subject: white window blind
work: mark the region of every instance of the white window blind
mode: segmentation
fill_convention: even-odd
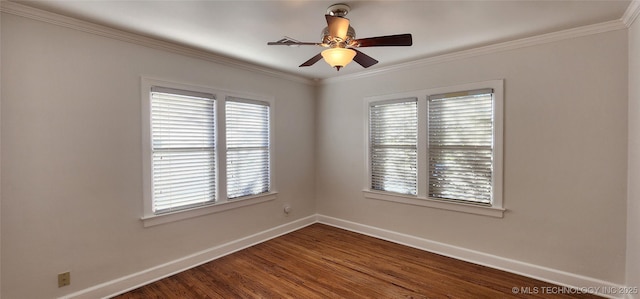
[[[428,141],[429,171],[428,175],[429,197],[445,199],[462,200],[476,203],[491,204],[492,198],[493,150],[493,128],[494,124],[493,115],[493,89],[488,89],[470,91],[430,96],[428,102]]]
[[[370,105],[369,126],[371,189],[406,194],[416,195],[417,189],[417,109],[417,98],[413,98],[396,101],[377,103]]]
[[[226,129],[227,163],[227,197],[230,199],[263,193],[270,191],[270,153],[269,124],[270,120],[269,103],[228,97],[226,101]]]
[[[212,94],[201,93],[160,87],[151,87],[151,115],[153,194],[153,213],[158,214],[209,204],[215,202],[216,183],[215,170],[216,166],[215,153],[215,100]]]

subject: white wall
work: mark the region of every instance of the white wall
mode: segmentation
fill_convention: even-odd
[[[317,117],[317,133],[316,200],[319,213],[325,215],[519,261],[619,284],[624,284],[626,221],[627,89],[627,30],[618,30],[604,33],[452,61],[419,66],[389,73],[345,80],[331,80],[320,88]],[[365,146],[364,142],[363,97],[484,81],[493,79],[505,79],[504,204],[507,211],[502,219],[363,198]]]
[[[637,53],[640,53],[640,21],[636,20],[628,30],[629,56],[629,76],[628,81],[629,99],[628,120],[629,118],[628,131],[628,200],[627,223],[627,251],[626,272],[627,278],[626,285],[632,287],[640,287],[640,173],[640,58]],[[636,294],[634,298],[640,298],[640,295]]]
[[[5,13],[2,18],[2,160],[2,276],[1,295],[5,298],[48,298],[60,296],[143,270],[314,214],[314,125],[315,91],[312,85],[277,78],[107,38]],[[142,227],[142,190],[140,75],[225,89],[273,96],[275,100],[275,173],[279,194],[277,200],[200,217],[147,228]],[[71,270],[72,285],[58,289],[56,275]],[[285,202],[293,206],[293,213],[286,217],[281,209]]]

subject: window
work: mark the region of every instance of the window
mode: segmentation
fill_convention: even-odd
[[[370,146],[371,189],[377,190],[416,195],[417,159],[417,98],[397,101],[376,103],[371,105],[369,118]]]
[[[227,174],[227,193],[229,199],[268,192],[270,185],[269,148],[269,107],[267,103],[234,98],[228,98],[226,104]]]
[[[153,86],[151,90],[151,116],[153,191],[153,210],[155,214],[159,214],[215,202],[216,163],[215,156],[215,100],[213,95]]]
[[[479,90],[429,96],[428,103],[428,144],[429,172],[428,177],[429,197],[436,198],[458,200],[487,204],[491,204],[493,163],[493,89]]]
[[[365,197],[499,217],[503,215],[502,200],[502,80],[482,82],[366,99],[368,129],[367,176],[367,186],[364,191]]]
[[[273,100],[258,96],[237,94],[219,90],[152,79],[142,78],[142,87],[143,141],[144,225],[149,226],[221,211],[274,199],[275,195],[271,174],[272,162],[270,149],[272,137],[271,120]]]

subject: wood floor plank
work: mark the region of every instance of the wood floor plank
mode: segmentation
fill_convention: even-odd
[[[590,294],[546,294],[541,291],[543,287],[554,287],[551,284],[487,267],[465,262],[322,224],[315,224],[237,252],[115,297],[119,299],[156,298],[352,298],[562,298],[600,298]],[[524,290],[538,290],[535,294],[512,293],[514,287]]]

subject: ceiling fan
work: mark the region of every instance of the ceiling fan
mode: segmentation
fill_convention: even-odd
[[[314,45],[328,48],[300,65],[299,67],[306,67],[314,64],[323,58],[331,67],[335,67],[338,71],[353,60],[365,68],[375,65],[379,61],[355,49],[362,47],[399,46],[412,46],[412,34],[406,34],[372,37],[360,39],[355,39],[355,30],[350,25],[349,19],[344,17],[350,12],[350,7],[345,4],[334,4],[328,8],[325,17],[328,25],[322,32],[322,42],[317,43],[311,42],[301,42],[289,39],[285,39],[274,42],[268,42],[267,45],[285,45],[289,46]]]

